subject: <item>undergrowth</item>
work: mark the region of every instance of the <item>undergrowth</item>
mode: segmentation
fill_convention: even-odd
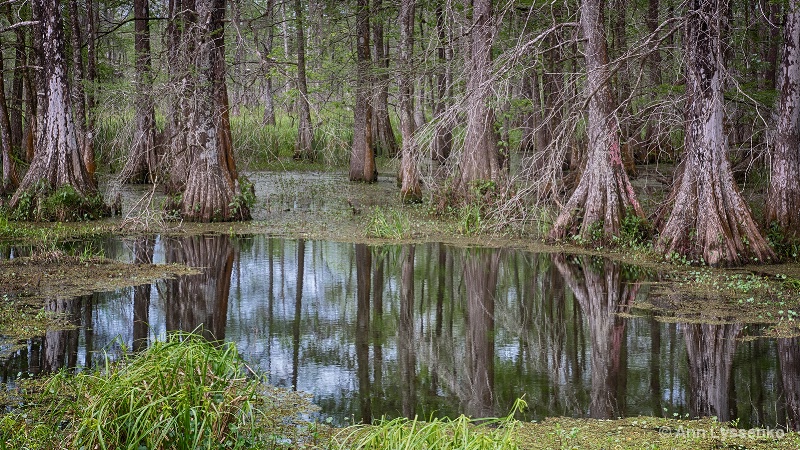
[[[428,421],[420,421],[416,417],[411,420],[404,418],[384,420],[372,425],[354,425],[341,430],[334,438],[335,448],[362,450],[438,449],[447,450],[453,449],[468,450],[515,450],[519,448],[515,433],[519,423],[513,416],[528,406],[523,399],[518,399],[507,417],[475,420],[462,415],[454,419],[442,418],[432,418]]]
[[[298,424],[298,417],[314,409],[307,397],[267,386],[262,379],[249,371],[232,343],[213,344],[194,334],[175,333],[163,342],[157,342],[144,352],[128,356],[117,362],[106,361],[102,370],[73,374],[63,371],[47,379],[38,389],[39,394],[28,402],[33,405],[46,405],[44,411],[21,411],[3,416],[0,426],[0,442],[30,446],[34,438],[45,448],[158,450],[273,448],[299,448],[315,435]]]

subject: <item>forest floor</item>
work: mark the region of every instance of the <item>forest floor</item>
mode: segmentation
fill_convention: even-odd
[[[458,215],[438,216],[426,204],[401,206],[392,167],[382,169],[377,184],[349,183],[343,170],[316,172],[258,172],[246,174],[255,185],[257,202],[251,222],[200,224],[163,221],[159,212],[161,195],[148,186],[127,186],[122,188],[123,216],[100,221],[75,224],[36,224],[0,223],[0,243],[29,249],[31,256],[0,263],[0,290],[4,297],[0,307],[0,331],[12,341],[38,335],[60,323],[56,317],[41,314],[41,304],[54,295],[75,295],[151,282],[155,279],[183,275],[190,269],[179,266],[129,264],[111,261],[90,252],[77,255],[54,251],[57,243],[108,235],[229,233],[233,234],[264,234],[281,237],[397,245],[402,243],[439,242],[465,246],[506,247],[534,252],[586,254],[609,258],[645,269],[653,286],[647,303],[635,304],[636,308],[657,310],[660,320],[768,324],[767,333],[776,336],[800,335],[796,313],[800,313],[800,265],[793,263],[730,269],[690,266],[668,261],[652,253],[647,247],[588,248],[569,245],[550,245],[535,237],[513,233],[494,234],[474,233]],[[793,433],[777,438],[773,435],[746,436],[711,420],[682,420],[642,417],[613,420],[554,418],[538,423],[522,423],[518,431],[520,448],[800,448],[800,435]],[[639,191],[654,200],[665,194],[664,176],[654,169],[633,181]],[[644,206],[652,209],[657,202],[653,200]]]

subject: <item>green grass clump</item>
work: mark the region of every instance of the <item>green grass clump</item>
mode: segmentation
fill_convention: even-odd
[[[212,449],[265,448],[264,441],[275,443],[292,441],[279,433],[264,431],[268,425],[283,422],[283,418],[270,420],[267,411],[272,407],[264,394],[265,385],[259,379],[250,377],[233,343],[215,345],[194,334],[174,334],[166,342],[157,342],[146,351],[116,363],[106,362],[104,371],[73,374],[61,372],[45,383],[43,404],[56,401],[50,417],[59,418],[66,432],[62,444],[69,448],[104,449]]]
[[[455,450],[515,450],[520,448],[515,438],[518,422],[514,418],[515,414],[527,406],[524,400],[518,398],[508,416],[502,418],[474,420],[462,415],[455,419],[439,419],[433,418],[429,421],[425,422],[414,419],[399,418],[391,420],[383,420],[374,425],[354,425],[341,430],[334,438],[335,448],[361,450],[379,449],[383,450],[420,449]]]
[[[378,238],[397,239],[401,239],[405,237],[410,233],[411,227],[411,221],[407,213],[396,209],[386,209],[379,207],[375,207],[371,212],[369,216],[365,233],[367,237]]]

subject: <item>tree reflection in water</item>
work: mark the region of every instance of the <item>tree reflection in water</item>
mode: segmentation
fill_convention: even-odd
[[[621,265],[606,259],[587,257],[576,257],[570,262],[562,255],[557,255],[552,259],[577,300],[589,326],[591,349],[591,388],[590,417],[608,419],[624,415],[624,398],[627,367],[621,367],[625,335],[626,320],[620,317],[617,313],[628,312],[638,290],[638,284],[626,280]]]
[[[167,263],[179,263],[203,270],[200,274],[184,276],[166,282],[165,303],[166,331],[200,332],[209,340],[224,340],[232,271],[235,254],[235,250],[227,234],[215,236],[187,236],[176,238],[165,238],[164,243]]]
[[[785,412],[785,425],[789,428],[795,430],[800,430],[800,337],[778,339],[778,354],[783,391],[785,398],[786,411]]]
[[[733,360],[737,345],[737,340],[743,327],[739,324],[683,324],[683,331],[686,344],[689,372],[689,386],[687,393],[691,413],[693,417],[715,416],[721,421],[725,422],[737,417],[734,406],[730,404]]]

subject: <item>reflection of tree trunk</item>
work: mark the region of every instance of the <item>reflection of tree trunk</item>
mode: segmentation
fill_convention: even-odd
[[[651,399],[653,406],[653,415],[657,416],[662,413],[661,404],[660,356],[661,354],[661,324],[652,317],[650,325],[651,348],[650,365],[650,385]]]
[[[736,340],[742,329],[742,325],[736,324],[715,325],[709,324],[686,324],[684,328],[684,336],[686,341],[689,372],[689,403],[692,414],[697,417],[716,416],[722,423],[737,416],[729,404],[733,359],[737,344]]]
[[[293,344],[292,351],[292,389],[297,390],[299,362],[300,336],[300,329],[304,275],[305,243],[304,239],[298,240],[297,257],[297,273],[295,297],[294,318],[292,325],[292,340]]]
[[[75,367],[78,343],[78,337],[79,329],[76,327],[72,329],[47,331],[42,344],[41,369],[44,373],[51,373],[66,367],[70,369]],[[44,308],[48,313],[65,316],[68,322],[75,325],[79,324],[79,315],[82,296],[69,299],[55,299],[48,302]]]
[[[500,257],[500,252],[495,249],[482,250],[472,249],[467,253],[464,265],[464,279],[466,286],[466,360],[468,368],[468,382],[469,398],[465,406],[467,414],[477,417],[488,417],[493,415],[494,365],[495,350],[494,331],[494,306]]]
[[[416,366],[414,320],[413,314],[414,306],[414,268],[415,246],[410,244],[403,246],[401,258],[402,262],[400,294],[400,315],[398,323],[398,360],[400,375],[402,411],[403,415],[409,419],[414,418],[416,402]]]
[[[638,285],[626,284],[623,279],[621,266],[606,260],[598,267],[595,261],[581,258],[577,264],[569,264],[561,254],[553,258],[555,264],[577,300],[589,326],[591,345],[591,363],[592,379],[590,413],[591,417],[605,419],[617,417],[623,414],[624,399],[618,398],[625,392],[619,387],[627,368],[621,366],[626,362],[621,358],[625,339],[625,329],[626,321],[616,314],[627,309],[637,293]]]
[[[371,402],[371,394],[369,374],[369,341],[370,287],[370,273],[372,261],[370,248],[364,244],[356,244],[357,310],[357,319],[355,340],[358,386],[361,409],[361,419],[365,424],[372,421]]]
[[[373,296],[372,297],[372,309],[373,323],[372,327],[373,349],[373,390],[380,392],[382,380],[383,368],[383,300],[384,278],[384,271],[385,257],[381,255],[376,259],[372,285]],[[380,409],[380,405],[376,406]]]
[[[800,338],[795,337],[790,339],[778,339],[778,353],[782,382],[786,405],[786,420],[785,425],[792,430],[800,430]]]
[[[201,274],[180,277],[176,280],[167,280],[166,327],[168,331],[199,331],[208,339],[223,340],[225,336],[225,329],[227,318],[227,309],[234,255],[234,248],[227,234],[213,236],[190,236],[178,238],[169,238],[164,240],[167,263],[181,263],[203,270]]]
[[[148,283],[134,287],[133,302],[133,343],[132,348],[134,352],[144,350],[147,346],[149,327],[149,312],[151,289],[151,284]],[[136,239],[133,245],[134,261],[138,264],[152,264],[155,241],[153,237],[143,237]]]

